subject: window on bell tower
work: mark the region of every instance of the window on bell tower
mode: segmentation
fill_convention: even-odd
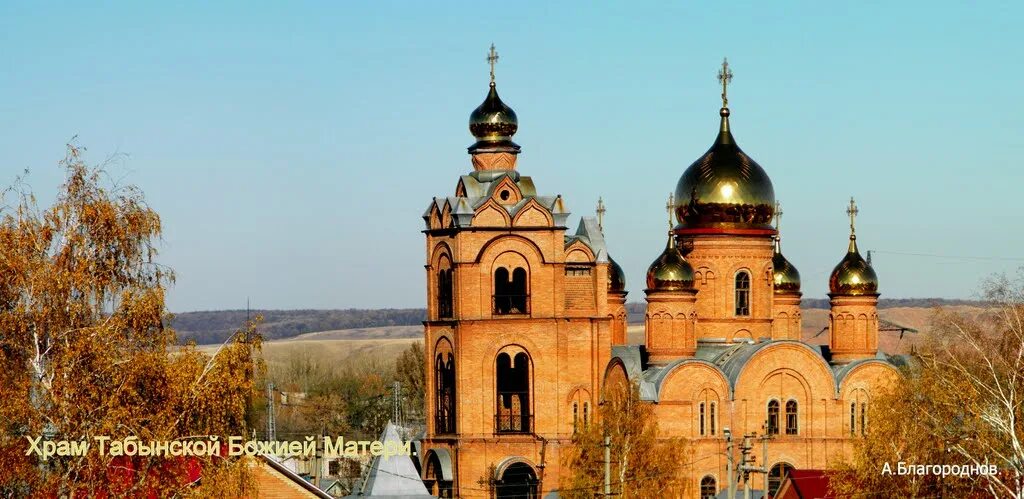
[[[437,280],[438,318],[449,318],[453,317],[454,288],[453,277],[453,269],[441,269],[438,274]]]
[[[735,281],[735,315],[740,316],[750,316],[750,289],[751,283],[750,274],[745,271],[742,271],[736,274]]]
[[[527,283],[527,270],[521,267],[516,267],[510,274],[508,268],[500,267],[494,273],[494,295],[493,314],[498,315],[529,314],[529,297]]]
[[[439,353],[435,359],[435,393],[436,397],[435,406],[435,433],[440,434],[448,434],[455,433],[456,408],[455,399],[455,365],[453,356],[450,351],[445,354]]]
[[[497,358],[496,374],[497,404],[495,419],[495,432],[500,433],[530,433],[532,429],[532,414],[530,400],[530,361],[526,353],[520,352],[513,357],[503,352]]]

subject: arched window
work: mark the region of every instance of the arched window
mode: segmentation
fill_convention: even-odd
[[[578,431],[578,403],[574,402],[572,405],[572,410],[573,432],[575,435]]]
[[[856,402],[851,402],[850,407],[850,435],[855,437],[856,433],[856,406],[857,408]]]
[[[773,497],[778,491],[783,481],[793,468],[791,465],[784,463],[778,463],[771,468],[768,475],[768,494]]]
[[[523,314],[529,314],[529,299],[527,281],[527,271],[521,267],[515,268],[510,275],[507,268],[501,267],[495,271],[494,280],[494,305],[493,309],[495,315]]]
[[[499,433],[530,433],[532,426],[532,415],[530,401],[530,369],[528,357],[524,352],[516,353],[514,358],[507,353],[500,353],[497,359],[497,401],[495,431]]]
[[[779,432],[779,419],[780,405],[777,400],[772,400],[768,402],[767,411],[767,433],[770,435],[777,435]]]
[[[583,405],[583,425],[586,429],[589,425],[589,402],[584,402]]]
[[[705,402],[701,402],[699,405],[699,435],[705,435]]]
[[[714,499],[717,493],[717,486],[715,478],[709,475],[702,478],[700,484],[700,499]]]
[[[437,307],[438,311],[439,318],[449,318],[453,317],[454,288],[453,283],[453,273],[452,269],[443,269],[439,271],[437,280],[438,288],[437,293],[438,303]]]
[[[798,435],[798,408],[796,400],[789,400],[786,404],[786,435]]]
[[[448,434],[455,433],[456,410],[455,399],[455,365],[452,353],[448,352],[447,355],[438,354],[435,359],[435,385],[436,389],[435,418],[435,432],[439,434]]]
[[[750,316],[750,285],[751,287],[750,275],[746,271],[742,271],[736,274],[735,281],[735,315],[740,316]]]
[[[716,434],[716,405],[715,401],[710,403],[709,419],[710,435],[713,436]]]
[[[866,423],[867,425],[866,416],[866,408],[867,404],[863,402],[861,404],[860,422],[861,420],[861,436],[866,435]]]

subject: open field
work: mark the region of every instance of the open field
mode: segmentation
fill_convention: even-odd
[[[388,326],[382,327],[345,329],[308,333],[291,338],[267,341],[263,343],[264,358],[270,368],[284,364],[288,359],[298,356],[307,357],[315,361],[338,365],[352,363],[374,362],[389,363],[413,342],[422,341],[422,326]],[[924,332],[930,327],[936,309],[919,307],[898,307],[879,310],[879,315],[883,319]],[[821,330],[827,326],[829,310],[817,309],[803,309],[803,339],[812,344],[827,344],[829,334]],[[901,340],[899,332],[882,332],[879,341],[881,349],[888,353],[908,354],[912,346],[917,343],[920,334],[906,333]],[[643,325],[629,325],[628,336],[631,343],[643,343]],[[979,306],[945,306],[946,310],[971,314],[980,312]],[[208,353],[214,352],[219,345],[204,345],[199,348]]]
[[[335,365],[356,364],[389,364],[414,342],[422,341],[422,326],[391,326],[378,328],[359,328],[351,330],[339,330],[305,334],[293,338],[263,342],[263,355],[269,371],[293,358],[307,358],[319,364]],[[213,353],[220,345],[203,345],[198,348],[207,353]]]

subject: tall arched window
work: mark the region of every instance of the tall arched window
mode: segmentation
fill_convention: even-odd
[[[784,463],[778,463],[771,468],[768,475],[768,494],[773,497],[778,491],[783,481],[793,468],[791,465]]]
[[[715,478],[709,475],[702,478],[700,484],[700,499],[714,499],[717,493],[717,486]]]
[[[864,402],[862,402],[861,405],[860,422],[861,420],[861,436],[866,435],[866,426],[867,422],[866,417],[866,408],[867,404]]]
[[[495,271],[494,280],[494,314],[498,315],[519,314],[529,314],[529,298],[527,282],[527,271],[521,267],[515,268],[510,275],[508,268],[500,267]]]
[[[711,401],[710,406],[709,415],[709,421],[710,435],[713,436],[716,434],[716,403]]]
[[[573,402],[572,406],[572,410],[573,432],[575,434],[579,431],[578,420],[578,403]]]
[[[439,318],[449,318],[453,317],[454,288],[453,283],[453,273],[452,269],[443,269],[439,271],[437,281],[438,286],[437,293],[438,303],[437,307],[438,311]]]
[[[779,432],[779,419],[780,405],[777,400],[772,400],[768,402],[767,411],[767,433],[770,435],[777,435]]]
[[[699,402],[699,435],[704,436],[705,434],[705,412],[706,404],[703,402]]]
[[[532,414],[530,402],[530,369],[528,356],[521,352],[512,357],[507,353],[500,353],[497,359],[497,391],[496,396],[497,402],[495,431],[501,433],[530,433],[532,429]]]
[[[445,354],[438,354],[435,359],[435,385],[436,389],[435,418],[435,432],[439,434],[448,434],[455,433],[456,410],[455,399],[455,365],[453,355],[449,352]]]
[[[742,271],[736,274],[735,281],[735,315],[740,316],[750,316],[750,290],[751,282],[749,273]]]
[[[584,402],[583,405],[583,427],[586,428],[589,426],[589,402]]]
[[[851,402],[850,407],[850,435],[855,437],[856,433],[856,409],[857,405],[856,402]]]
[[[796,400],[789,400],[786,404],[786,429],[785,431],[786,435],[798,435],[798,406]]]

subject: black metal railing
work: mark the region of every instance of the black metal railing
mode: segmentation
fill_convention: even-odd
[[[493,296],[493,315],[521,315],[530,313],[530,296],[527,294],[497,294]]]
[[[495,433],[512,434],[527,434],[532,433],[533,417],[531,414],[508,413],[500,413],[495,415]]]

